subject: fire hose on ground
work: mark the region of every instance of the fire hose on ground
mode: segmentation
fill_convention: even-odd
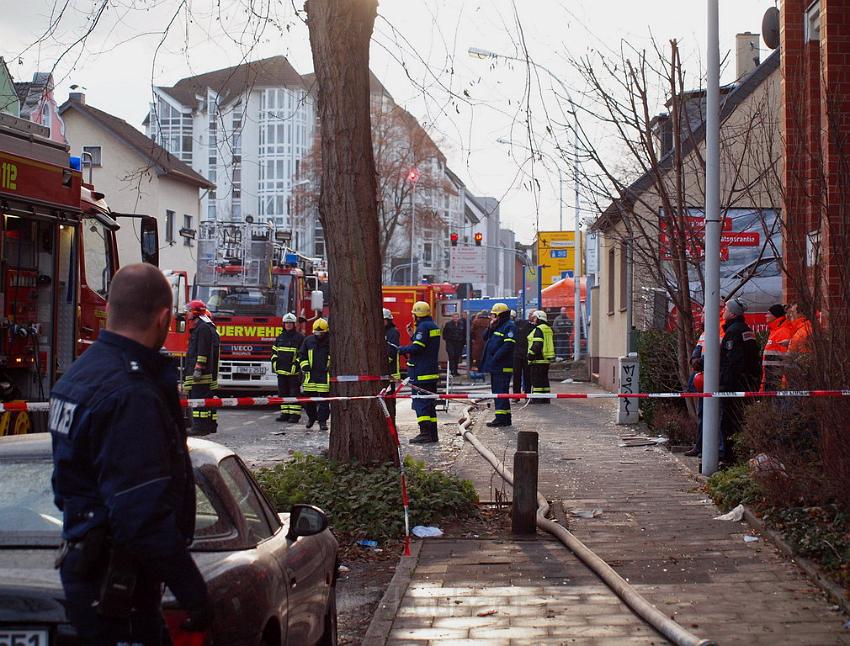
[[[665,615],[644,598],[625,580],[604,561],[564,527],[545,517],[549,511],[549,506],[545,497],[538,490],[537,495],[538,508],[536,518],[537,527],[551,534],[570,550],[590,569],[639,617],[651,626],[660,634],[679,646],[716,646],[716,642],[696,636]],[[505,466],[470,430],[472,422],[471,411],[477,407],[472,405],[465,407],[464,416],[458,423],[461,434],[507,483],[513,486],[513,475]]]

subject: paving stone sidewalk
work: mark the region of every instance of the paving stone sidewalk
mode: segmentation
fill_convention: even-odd
[[[548,405],[514,405],[513,429],[488,429],[482,424],[493,417],[489,411],[480,415],[474,429],[479,438],[511,466],[517,430],[537,430],[540,435],[540,491],[565,511],[569,529],[658,607],[692,632],[723,644],[850,644],[850,631],[842,627],[848,619],[798,569],[765,540],[747,543],[743,536],[755,534],[745,524],[712,520],[719,512],[707,498],[686,466],[663,448],[618,446],[621,437],[635,430],[614,425],[614,400],[561,400]],[[658,644],[667,643],[634,615],[561,544],[542,533],[535,541],[457,540],[435,539],[423,541],[409,580],[396,587],[400,602],[394,615],[384,619],[386,631],[371,631],[371,644]],[[451,468],[474,482],[483,501],[511,493],[470,445],[459,445],[450,426],[441,425],[442,447],[412,451],[415,456]],[[590,392],[596,388],[582,383],[554,386],[553,391]],[[449,412],[440,416],[446,424],[459,415],[460,406],[453,403]],[[402,433],[412,436],[416,431],[401,423]],[[584,519],[570,513],[583,510],[590,517]]]

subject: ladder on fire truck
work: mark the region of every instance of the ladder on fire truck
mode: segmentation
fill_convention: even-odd
[[[220,222],[211,221],[201,223],[199,230],[198,245],[198,265],[197,284],[208,286],[272,287],[272,269],[275,257],[274,229],[270,223]]]

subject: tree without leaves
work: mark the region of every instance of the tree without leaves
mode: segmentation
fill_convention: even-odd
[[[318,112],[324,134],[321,140],[321,189],[318,200],[319,218],[326,234],[333,309],[331,320],[331,353],[334,375],[382,375],[388,369],[382,319],[381,268],[378,225],[376,173],[371,140],[369,78],[369,49],[378,0],[311,0],[305,4],[318,91]],[[341,461],[371,464],[398,460],[378,402],[374,400],[336,402],[328,456]],[[377,381],[337,383],[337,392],[342,395],[375,395],[379,387]]]

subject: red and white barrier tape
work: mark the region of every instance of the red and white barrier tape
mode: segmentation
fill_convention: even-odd
[[[331,378],[331,382],[343,383],[346,382],[364,382],[387,381],[391,378],[387,375],[382,376],[370,375],[339,375]]]
[[[387,399],[435,399],[458,400],[489,399],[529,400],[536,399],[654,399],[688,398],[697,399],[720,398],[838,397],[850,397],[850,389],[840,390],[749,391],[701,393],[581,393],[499,394],[491,393],[407,394],[315,397],[300,396],[292,397],[281,397],[277,396],[193,399],[180,400],[182,406],[210,408],[239,408],[265,406],[278,406],[282,404],[331,402],[340,401]],[[47,411],[49,406],[48,402],[9,402],[0,405],[0,412]]]

